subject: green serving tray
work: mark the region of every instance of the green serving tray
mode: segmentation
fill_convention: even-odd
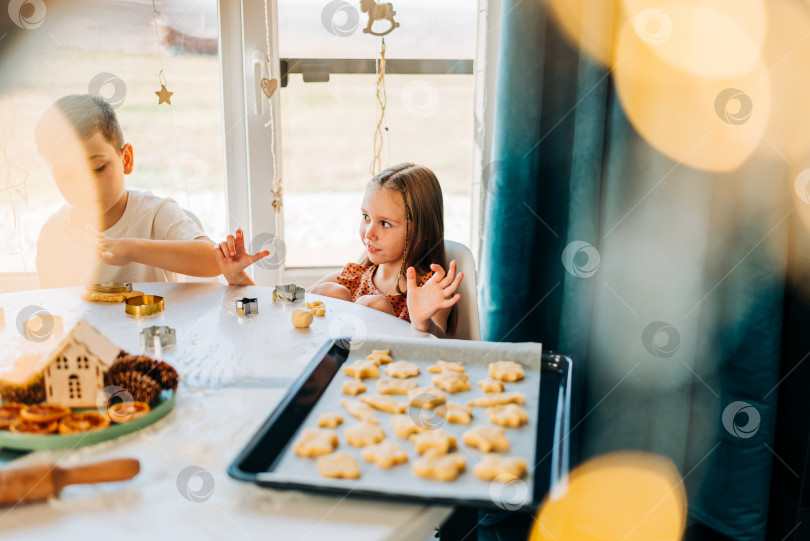
[[[145,416],[126,423],[110,425],[108,428],[69,435],[50,434],[44,435],[14,434],[4,430],[0,432],[0,449],[10,449],[27,451],[69,449],[91,445],[116,438],[136,431],[153,423],[168,414],[174,407],[176,400],[176,391],[164,391],[150,412]]]

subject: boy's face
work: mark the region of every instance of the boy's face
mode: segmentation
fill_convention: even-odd
[[[103,214],[110,210],[121,197],[124,191],[124,175],[132,172],[133,162],[132,147],[127,143],[120,151],[111,145],[100,132],[96,132],[85,141],[75,137],[66,137],[54,148],[49,151],[46,158],[54,179],[60,192],[68,203],[81,212]]]

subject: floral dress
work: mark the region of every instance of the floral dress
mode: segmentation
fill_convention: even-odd
[[[398,317],[406,321],[410,322],[409,314],[407,306],[407,298],[406,294],[386,295],[375,287],[372,279],[377,268],[377,264],[371,264],[365,267],[355,263],[348,263],[338,277],[338,283],[349,289],[352,295],[352,302],[356,301],[360,297],[366,295],[384,295],[390,302],[394,310],[394,314]],[[420,288],[434,274],[430,272],[417,281],[417,284]]]

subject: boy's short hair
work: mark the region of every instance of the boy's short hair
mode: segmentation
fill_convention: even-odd
[[[86,94],[74,94],[59,98],[40,120],[35,129],[35,138],[38,147],[42,148],[46,137],[54,135],[47,132],[54,126],[50,115],[54,112],[60,112],[81,139],[85,140],[99,131],[107,142],[120,152],[124,145],[124,139],[122,130],[114,110],[110,104],[103,98]]]

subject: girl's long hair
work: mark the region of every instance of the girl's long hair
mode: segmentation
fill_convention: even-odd
[[[400,273],[405,276],[407,268],[414,267],[417,274],[417,280],[429,272],[431,264],[439,264],[447,271],[448,265],[444,242],[443,201],[441,187],[436,175],[429,168],[409,163],[403,163],[385,169],[370,180],[383,188],[399,192],[404,200],[406,219],[406,235],[405,248]],[[447,321],[447,334],[455,329],[457,317],[455,307],[452,308]],[[366,255],[361,263],[364,267],[370,263]],[[397,293],[403,294],[399,286],[397,281]]]

